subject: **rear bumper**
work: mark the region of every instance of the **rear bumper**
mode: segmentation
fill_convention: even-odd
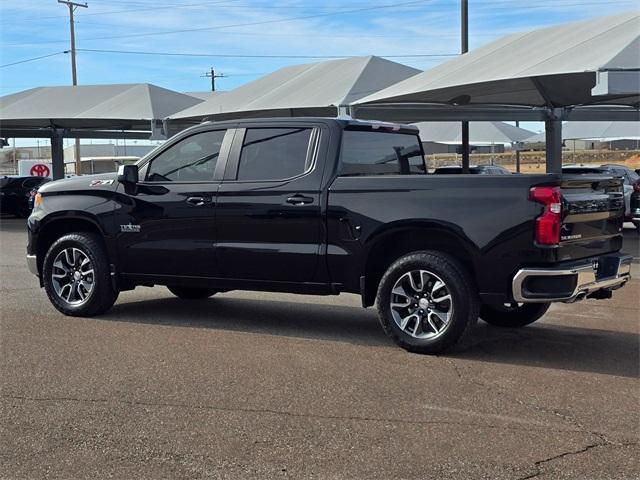
[[[524,303],[557,302],[564,302],[568,303],[579,300],[591,295],[601,298],[607,298],[607,293],[623,286],[631,277],[630,273],[633,257],[623,254],[610,254],[552,268],[523,268],[516,273],[512,282],[512,293],[514,301]]]

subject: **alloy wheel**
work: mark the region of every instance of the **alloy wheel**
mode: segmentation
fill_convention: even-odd
[[[451,294],[446,284],[439,276],[427,270],[412,270],[402,275],[394,285],[391,294],[390,303],[392,316],[397,326],[405,333],[415,338],[421,339],[434,338],[442,334],[449,324],[453,313],[453,307]]]
[[[51,279],[56,295],[62,300],[70,305],[76,306],[81,305],[88,299],[94,287],[95,278],[94,273],[93,266],[89,258],[82,250],[72,247],[63,249],[55,258],[52,267]]]

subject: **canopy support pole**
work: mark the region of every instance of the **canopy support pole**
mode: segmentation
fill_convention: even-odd
[[[462,174],[469,174],[470,172],[469,165],[470,167],[469,142],[469,122],[464,120],[461,124],[462,138]]]
[[[545,121],[546,153],[546,173],[561,173],[562,169],[562,115],[555,115],[555,108],[554,111],[550,118]]]
[[[355,118],[355,108],[353,108],[349,105],[346,105],[342,104],[337,106],[337,116],[340,117],[344,117],[349,116],[347,117]]]
[[[462,174],[469,174],[470,172],[469,166],[470,162],[469,133],[469,122],[464,120],[461,124],[462,156]],[[461,12],[461,54],[464,54],[468,52],[468,33],[469,29],[468,14],[468,0],[461,0],[460,4]]]
[[[521,173],[521,169],[520,148],[520,142],[518,142],[511,145],[516,148],[516,173]],[[519,127],[520,122],[516,121],[514,126]]]
[[[63,131],[52,127],[50,136],[52,165],[52,176],[53,180],[56,180],[64,178],[64,161],[63,138]]]

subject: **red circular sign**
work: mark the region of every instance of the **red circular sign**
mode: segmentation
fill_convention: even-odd
[[[31,176],[48,177],[50,174],[50,170],[48,166],[44,164],[36,164],[31,167],[30,172]]]

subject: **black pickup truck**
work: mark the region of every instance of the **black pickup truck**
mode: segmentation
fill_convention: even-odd
[[[133,165],[122,166],[118,173],[79,177],[49,183],[40,189],[28,226],[27,263],[56,308],[67,315],[92,316],[108,311],[121,291],[140,286],[166,285],[178,298],[198,299],[235,289],[328,295],[346,292],[360,294],[364,308],[376,304],[382,327],[399,345],[413,352],[436,353],[452,346],[480,318],[492,325],[518,327],[538,320],[554,301],[571,302],[585,298],[606,298],[629,280],[631,257],[621,254],[623,201],[621,180],[605,175],[428,175],[417,129],[410,126],[339,119],[299,118],[247,120],[207,123],[185,130]]]

